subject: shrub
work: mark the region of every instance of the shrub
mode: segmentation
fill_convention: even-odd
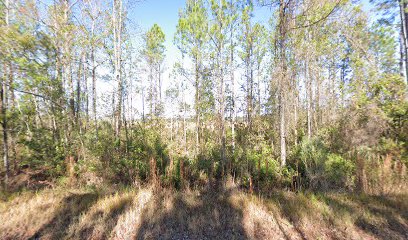
[[[313,189],[322,188],[327,188],[327,183],[325,180],[325,163],[328,154],[328,150],[321,140],[317,138],[312,138],[314,139],[306,140],[302,141],[299,152],[299,156],[305,170],[304,176],[305,174],[308,185]]]
[[[352,162],[345,159],[341,156],[337,154],[329,154],[326,162],[325,163],[325,173],[327,180],[331,187],[351,189],[354,184],[354,180],[355,166]]]

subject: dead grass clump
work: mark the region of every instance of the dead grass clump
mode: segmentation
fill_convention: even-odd
[[[133,203],[124,214],[120,215],[117,221],[117,223],[113,230],[111,235],[112,239],[132,239],[136,234],[137,229],[139,229],[141,222],[141,218],[143,210],[147,207],[149,203],[152,200],[153,194],[151,189],[141,189],[134,198]]]
[[[31,237],[41,237],[44,239],[59,239],[66,234],[66,228],[84,211],[97,199],[97,194],[93,193],[77,191],[73,192],[65,191],[61,189],[56,189],[52,190],[44,190],[37,193],[33,193],[27,192],[9,202],[4,203],[0,216],[1,219],[7,219],[4,224],[0,225],[0,239],[27,239]]]
[[[63,194],[55,194],[49,190],[47,190],[37,194],[29,192],[24,193],[9,202],[0,203],[0,219],[2,219],[2,224],[0,224],[0,239],[27,239],[36,233],[41,227],[52,219],[56,211],[58,204],[63,199]]]
[[[106,239],[110,236],[112,231],[116,225],[120,215],[127,211],[130,206],[133,202],[136,193],[132,191],[121,193],[116,193],[112,195],[107,196],[98,200],[88,211],[83,213],[79,218],[77,222],[69,226],[69,231],[68,238],[83,239]]]

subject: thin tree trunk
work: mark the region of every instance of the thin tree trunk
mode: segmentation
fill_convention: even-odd
[[[199,153],[200,143],[200,98],[200,92],[199,79],[199,68],[198,57],[196,57],[195,62],[195,97],[196,125],[196,157]]]
[[[159,62],[158,67],[158,96],[159,94],[158,104],[157,104],[159,108],[159,112],[157,113],[159,117],[159,114],[161,114],[162,108],[161,110],[162,96],[162,86],[161,71],[162,71],[161,69],[161,65]]]
[[[404,60],[404,38],[402,25],[402,23],[400,27],[399,38],[399,49],[400,53],[399,66],[400,76],[405,78]]]
[[[399,0],[400,16],[401,23],[401,27],[403,42],[403,51],[405,58],[404,57],[405,69],[405,78],[407,85],[408,83],[408,31],[407,27],[408,23],[408,13],[406,12],[407,6],[407,5],[406,1],[402,0]]]
[[[261,94],[260,85],[261,79],[260,64],[258,64],[257,75],[257,99],[258,97],[257,106],[257,112],[258,116],[261,116]]]
[[[8,142],[7,121],[7,115],[6,117],[7,109],[7,87],[5,83],[5,79],[7,76],[7,68],[5,64],[4,66],[4,77],[1,81],[1,85],[0,94],[1,101],[0,105],[2,120],[1,125],[2,123],[3,139],[3,159],[5,171],[5,176],[4,181],[6,188],[8,187],[9,173],[9,167]]]
[[[225,119],[224,114],[225,108],[225,95],[224,82],[223,71],[222,67],[220,63],[221,62],[221,58],[222,46],[220,47],[219,56],[219,60],[218,67],[220,68],[219,71],[220,102],[219,111],[220,126],[220,130],[221,138],[220,137],[221,143],[221,154],[222,168],[221,168],[223,172],[222,175],[223,176],[226,160],[226,144]]]
[[[186,109],[185,94],[183,89],[183,111],[184,109],[183,114],[183,132],[184,148],[184,152],[186,156],[188,154],[187,147],[187,137],[186,120]]]
[[[294,141],[296,147],[298,144],[298,111],[299,99],[299,95],[297,86],[295,86],[295,92],[294,113]]]
[[[145,122],[145,97],[144,90],[144,86],[142,86],[142,120],[144,124]]]
[[[114,0],[113,3],[113,15],[112,13],[114,40],[114,73],[115,79],[118,85],[117,96],[117,104],[115,114],[115,138],[119,138],[121,127],[122,114],[123,84],[123,80],[121,76],[121,56],[122,38],[121,40],[122,32],[122,0]]]
[[[280,102],[279,106],[280,120],[280,136],[281,154],[281,166],[285,166],[286,164],[286,141],[285,116],[285,102],[284,95],[281,91],[279,98],[279,102]]]
[[[310,65],[309,61],[307,59],[306,63],[305,72],[306,70],[305,78],[307,82],[306,94],[307,96],[307,127],[308,139],[310,139],[312,135],[312,98],[313,100],[312,91],[312,77]]]
[[[285,52],[286,48],[287,19],[288,17],[285,11],[287,4],[284,0],[280,0],[279,11],[279,18],[278,31],[279,35],[277,37],[277,45],[279,53],[279,59],[276,59],[276,61],[279,65],[280,76],[279,85],[279,103],[280,125],[280,138],[281,154],[280,152],[281,158],[281,166],[286,166],[286,125],[285,112],[286,94],[285,88],[287,80],[286,81],[287,73],[286,56]]]
[[[319,73],[316,73],[315,78],[316,86],[315,105],[315,112],[314,125],[315,123],[314,129],[315,133],[317,133],[320,125],[321,123],[321,119],[320,100],[320,96],[321,90],[320,77]]]
[[[75,120],[77,125],[78,125],[80,120],[80,116],[81,108],[80,110],[81,102],[81,80],[83,68],[82,70],[83,63],[82,60],[83,60],[82,55],[79,61],[77,76],[76,96]],[[81,55],[84,54],[83,52]]]
[[[250,129],[251,124],[252,110],[252,90],[253,86],[252,81],[252,72],[250,64],[251,59],[250,58],[250,50],[249,50],[245,53],[247,54],[245,62],[246,66],[246,70],[247,92],[247,123]]]
[[[8,93],[10,97],[10,104],[9,109],[12,111],[10,112],[14,112],[16,108],[15,103],[14,87],[13,89],[14,82],[13,84],[14,78],[13,65],[10,61],[9,66],[9,82],[8,87],[9,85]],[[13,157],[12,159],[13,161],[13,168],[16,173],[18,169],[17,154],[17,152],[15,140],[12,132],[11,131],[9,135],[10,143],[11,153]]]
[[[230,68],[231,80],[232,101],[231,118],[231,124],[232,150],[234,153],[235,147],[235,87],[234,68],[234,48],[232,38],[233,38],[232,34],[233,32],[231,29],[231,70]]]
[[[88,128],[89,122],[89,101],[88,82],[88,74],[87,61],[88,55],[84,54],[83,57],[83,73],[84,89],[85,113],[85,132]]]
[[[8,184],[10,172],[9,165],[8,139],[8,134],[7,129],[8,125],[7,112],[7,98],[8,100],[7,91],[7,78],[10,77],[9,72],[10,69],[5,62],[4,67],[3,79],[1,79],[0,100],[0,109],[2,118],[1,125],[2,123],[3,139],[3,160],[5,171],[5,176],[4,181],[6,190],[8,188]],[[9,8],[10,10],[9,0],[5,0],[5,17],[6,31],[8,31],[9,23]]]
[[[149,93],[148,97],[150,108],[150,117],[151,119],[154,115],[154,99],[153,101],[154,95],[154,91],[153,74],[153,68],[151,63],[149,67],[150,68],[149,77],[150,82]]]
[[[97,111],[97,102],[96,83],[96,69],[95,50],[95,43],[96,42],[92,41],[91,50],[92,74],[92,107],[94,120],[95,130],[95,138],[97,141],[98,137],[98,130]],[[95,21],[92,21],[91,32],[92,40],[94,37],[95,25]]]

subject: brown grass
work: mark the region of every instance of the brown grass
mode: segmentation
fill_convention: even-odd
[[[62,189],[42,190],[38,193],[26,192],[0,204],[0,219],[4,220],[0,227],[0,239],[145,239],[408,239],[408,195],[403,194],[383,197],[334,193],[329,194],[295,193],[276,190],[270,197],[255,197],[230,186],[228,188],[208,189],[200,191],[180,192],[162,189],[145,188],[140,190],[123,190],[116,193],[98,193],[82,190],[70,191]]]

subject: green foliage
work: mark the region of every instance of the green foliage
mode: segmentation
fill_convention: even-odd
[[[175,37],[175,42],[182,53],[190,55],[194,60],[202,59],[202,48],[208,39],[208,28],[207,11],[205,7],[203,1],[192,1],[190,0],[186,2],[186,6],[184,10],[180,13],[180,17],[178,21],[177,30]]]
[[[54,177],[60,176],[65,173],[65,166],[64,162],[65,154],[63,146],[61,146],[59,142],[55,142],[55,140],[52,135],[52,133],[44,129],[34,129],[31,136],[19,139],[19,143],[26,147],[27,149],[26,155],[24,156],[23,163],[27,164],[33,168],[39,168],[46,167],[50,175]]]
[[[345,159],[341,156],[337,154],[329,154],[326,162],[325,163],[325,173],[326,177],[329,182],[329,186],[335,188],[342,188],[351,189],[354,187],[355,165],[350,161]]]
[[[311,139],[302,141],[300,147],[299,155],[300,159],[305,167],[306,175],[312,187],[313,188],[324,184],[324,174],[325,162],[327,159],[328,154],[328,150],[324,143],[318,138],[313,138]]]
[[[156,24],[154,24],[150,30],[145,34],[144,39],[146,45],[143,51],[143,55],[147,57],[149,62],[152,62],[159,61],[163,60],[164,56],[165,46],[164,48],[165,35],[160,27]]]
[[[370,37],[373,39],[370,39],[371,46],[370,47],[372,50],[377,62],[378,62],[381,71],[389,74],[392,73],[397,73],[398,69],[397,58],[395,58],[395,50],[397,47],[398,43],[393,36],[395,30],[390,26],[378,24],[374,24],[373,28],[372,26]]]
[[[352,161],[344,159],[341,155],[330,153],[326,145],[318,138],[312,138],[314,139],[302,141],[299,152],[299,156],[304,166],[305,174],[307,182],[312,189],[317,189],[324,190],[340,188],[347,189],[353,189],[354,185],[355,167]]]

